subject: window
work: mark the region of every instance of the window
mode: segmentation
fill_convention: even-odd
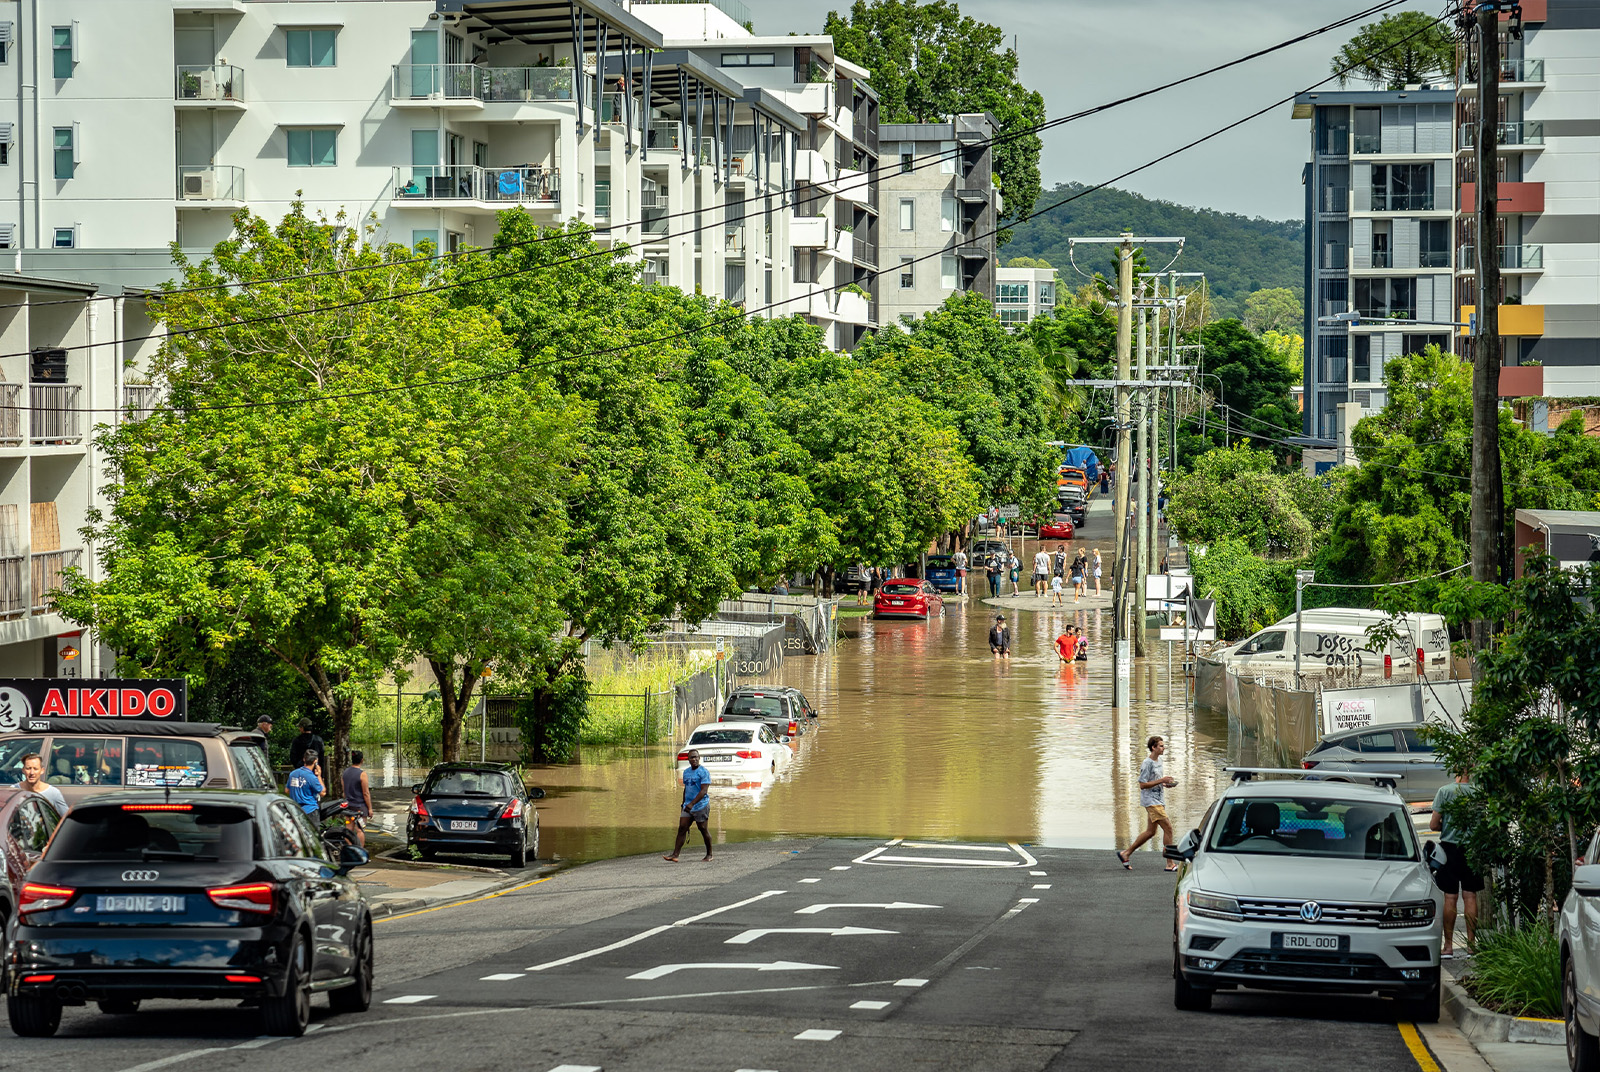
[[[1261,633],[1247,642],[1242,650],[1243,654],[1256,654],[1283,651],[1287,634],[1286,630],[1269,630]]]
[[[1004,308],[999,310],[999,319],[1006,324],[1025,324],[1029,318],[1029,311],[1025,308]]]
[[[900,271],[900,288],[905,289],[915,289],[914,258],[910,257],[902,257]]]
[[[53,785],[122,786],[123,742],[121,738],[99,737],[55,738],[45,759],[45,781]]]
[[[723,52],[721,56],[720,65],[724,67],[775,67],[775,54],[771,52]]]
[[[1446,220],[1424,220],[1419,222],[1419,266],[1423,268],[1444,268],[1450,266],[1450,223]]]
[[[1000,282],[997,288],[997,304],[1027,304],[1029,300],[1029,284],[1025,282]]]
[[[1361,753],[1393,753],[1399,751],[1395,731],[1382,731],[1358,735],[1353,742]]]
[[[900,199],[900,231],[914,231],[914,214],[915,200],[910,198]]]
[[[1413,828],[1409,817],[1400,806],[1320,799],[1304,796],[1272,798],[1250,797],[1225,799],[1208,838],[1211,851],[1247,854],[1292,855],[1399,861],[1417,859]]]
[[[1354,335],[1353,375],[1356,382],[1371,382],[1371,345],[1372,337],[1367,334]]]
[[[53,74],[56,79],[66,79],[71,77],[76,60],[76,23],[69,26],[52,27],[52,56]]]
[[[0,66],[9,62],[10,47],[14,30],[13,24],[9,22],[0,22]]]
[[[230,742],[229,751],[240,788],[258,790],[274,790],[276,785],[264,750],[246,740]]]
[[[1055,291],[1053,282],[1040,282],[1038,285],[1038,304],[1042,307],[1053,307],[1055,303]]]
[[[910,173],[915,170],[914,159],[914,154],[910,153],[901,153],[900,160],[901,174]]]
[[[78,805],[62,823],[48,851],[52,860],[126,862],[181,859],[185,856],[205,856],[224,863],[246,862],[255,858],[252,813],[241,807],[197,802],[190,811],[128,813],[116,805],[97,805],[92,801]]]
[[[309,28],[285,30],[286,62],[288,67],[333,67],[336,63],[336,44],[337,30],[333,28],[317,29]]]
[[[25,800],[15,810],[9,825],[9,832],[14,843],[27,852],[36,853],[42,851],[48,841],[50,828],[46,823],[44,817],[46,810],[53,814],[53,810],[47,809],[41,810],[34,801]]]
[[[76,248],[76,236],[74,226],[54,229],[53,244],[54,248]]]
[[[15,785],[21,781],[21,760],[23,756],[36,753],[42,753],[44,739],[40,737],[15,737],[0,740],[0,785]]]
[[[0,224],[0,249],[9,249],[14,248],[14,240],[15,228],[13,224],[8,223]]]
[[[1431,742],[1423,739],[1415,730],[1406,729],[1402,731],[1408,752],[1419,753],[1432,753],[1436,750]]]
[[[288,167],[331,167],[336,165],[336,145],[337,131],[333,129],[309,128],[287,129]]]
[[[954,255],[941,255],[940,264],[940,284],[942,289],[958,289],[959,285],[956,259]]]
[[[1371,207],[1373,211],[1432,211],[1434,207],[1433,164],[1396,164],[1392,165],[1372,165],[1372,198]]]
[[[207,777],[207,767],[203,745],[195,741],[177,738],[148,738],[130,738],[127,783],[130,787],[156,787],[193,788],[203,785]]]
[[[269,822],[272,839],[272,844],[268,850],[274,857],[303,857],[307,854],[300,826],[295,822],[293,806],[281,801],[273,801],[269,811]]]
[[[939,144],[940,173],[950,175],[955,174],[956,168],[956,162],[957,148],[955,142],[943,142]]]
[[[1414,278],[1359,278],[1355,280],[1355,308],[1363,317],[1405,319],[1416,319],[1416,286]]]
[[[53,131],[53,159],[54,177],[60,181],[74,178],[77,159],[77,147],[74,127],[56,127]]]
[[[941,200],[941,232],[952,232],[956,231],[957,207],[956,199],[952,196],[946,195]]]

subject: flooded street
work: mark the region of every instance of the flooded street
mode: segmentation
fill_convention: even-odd
[[[1225,714],[1190,711],[1180,652],[1174,652],[1169,671],[1165,645],[1151,642],[1152,657],[1134,662],[1132,710],[1113,712],[1110,611],[1057,608],[1006,612],[1015,635],[1009,660],[992,658],[985,639],[997,611],[976,597],[948,597],[944,614],[927,623],[846,618],[832,653],[787,658],[777,681],[803,689],[821,712],[820,726],[795,742],[796,761],[768,782],[713,786],[712,836],[721,843],[785,835],[841,835],[1014,841],[1066,847],[1108,848],[1127,841],[1144,827],[1135,778],[1148,735],[1161,734],[1169,740],[1165,771],[1179,782],[1166,797],[1178,836],[1194,825],[1219,790],[1229,745]],[[586,752],[582,764],[536,768],[530,776],[550,792],[540,809],[545,851],[569,860],[590,860],[669,848],[677,817],[676,747]],[[1091,642],[1089,662],[1063,667],[1052,644],[1066,624],[1080,625]],[[1139,867],[1161,866],[1152,854]]]

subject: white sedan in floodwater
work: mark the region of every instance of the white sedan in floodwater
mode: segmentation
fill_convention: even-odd
[[[702,764],[716,781],[752,771],[776,772],[789,763],[793,751],[764,722],[723,722],[701,725],[694,730],[675,758],[678,771],[688,768],[688,751],[697,749]]]

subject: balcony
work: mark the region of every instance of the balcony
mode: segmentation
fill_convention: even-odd
[[[664,237],[670,232],[670,221],[663,212],[644,212],[642,216],[642,233],[647,236]]]
[[[181,65],[176,68],[175,103],[178,107],[240,110],[245,108],[243,90],[244,70],[231,65],[215,64],[211,65]]]
[[[1315,143],[1316,151],[1319,155],[1330,156],[1348,156],[1350,151],[1350,136],[1348,128],[1330,128],[1321,132]]]
[[[594,215],[596,220],[609,220],[611,207],[611,185],[609,181],[597,181],[595,185],[595,202]]]
[[[646,134],[646,148],[652,150],[679,151],[682,145],[680,124],[676,121],[653,120],[648,123]]]
[[[729,257],[742,258],[746,255],[746,241],[745,228],[741,226],[727,228],[725,235],[724,251]]]
[[[31,554],[32,572],[32,598],[31,609],[36,613],[43,613],[52,610],[54,605],[49,595],[63,587],[65,571],[78,567],[81,554],[81,549],[68,549]]]
[[[842,321],[853,324],[866,325],[871,319],[871,303],[868,296],[853,290],[846,289],[837,294],[836,315]]]
[[[1317,361],[1318,384],[1343,384],[1348,382],[1348,359],[1343,357],[1319,357]]]
[[[179,207],[239,207],[245,203],[244,170],[240,167],[216,165],[182,165],[178,169],[175,197]]]
[[[835,233],[832,245],[825,251],[842,259],[849,259],[853,257],[854,252],[852,231],[841,228]]]
[[[601,98],[600,123],[611,125],[623,125],[626,119],[625,95],[621,93],[606,93]]]
[[[54,445],[73,444],[81,442],[80,386],[61,384],[30,384],[30,442],[36,445],[45,444]]]
[[[1339,214],[1348,213],[1350,208],[1349,188],[1341,186],[1329,186],[1322,189],[1321,212]]]
[[[1345,244],[1333,243],[1323,243],[1318,267],[1324,269],[1340,270],[1348,268],[1348,248]]]
[[[0,618],[12,619],[24,616],[29,611],[29,602],[24,584],[24,580],[27,571],[26,556],[18,555],[0,556]]]
[[[1377,154],[1381,152],[1381,136],[1376,134],[1353,134],[1351,142],[1352,153],[1356,155],[1366,155]]]
[[[854,259],[858,262],[875,268],[878,263],[878,248],[876,244],[861,236],[854,236],[853,249]]]
[[[1531,147],[1542,147],[1544,143],[1543,125],[1541,121],[1523,121],[1497,123],[1497,145],[1502,148]],[[1476,148],[1477,124],[1468,122],[1459,129],[1458,147],[1464,150]]]
[[[481,67],[469,64],[401,65],[392,67],[391,107],[481,107],[487,102],[573,101],[573,69],[558,67]]]
[[[1544,60],[1537,58],[1508,58],[1502,57],[1500,61],[1499,81],[1502,85],[1513,84],[1541,84],[1545,82],[1544,71]],[[1475,61],[1470,61],[1458,67],[1458,88],[1464,88],[1475,85],[1477,80]]]
[[[487,167],[468,165],[412,165],[393,168],[394,204],[398,207],[442,207],[449,204],[473,203],[491,210],[510,204],[556,208],[560,199],[559,169],[530,164]]]
[[[0,445],[21,445],[24,441],[22,430],[22,415],[23,411],[22,384],[0,384]]]
[[[1370,263],[1364,266],[1359,265],[1356,267],[1368,267],[1376,269],[1387,269],[1392,267],[1392,256],[1390,251],[1373,249],[1370,253],[1369,259]]]
[[[1500,266],[1502,270],[1543,271],[1543,245],[1506,245],[1500,247]],[[1475,246],[1465,245],[1458,250],[1458,266],[1460,271],[1476,271]]]
[[[139,420],[149,417],[161,403],[160,387],[148,384],[125,384],[123,390],[123,405],[128,420]]]
[[[1498,323],[1499,335],[1503,337],[1537,337],[1544,335],[1544,305],[1505,305],[1498,306]],[[1463,304],[1459,321],[1463,324],[1471,324],[1475,306]],[[1471,335],[1471,327],[1457,328],[1459,335]]]
[[[1435,200],[1432,188],[1421,191],[1391,191],[1374,189],[1371,194],[1371,212],[1435,211]]]
[[[790,244],[796,248],[820,249],[828,244],[828,235],[829,221],[823,216],[796,216],[791,219],[789,228]]]
[[[1545,197],[1544,184],[1540,182],[1503,182],[1498,184],[1498,210],[1501,214],[1522,213],[1542,213],[1545,209]],[[1460,204],[1462,213],[1475,211],[1476,183],[1463,183],[1460,188]]]

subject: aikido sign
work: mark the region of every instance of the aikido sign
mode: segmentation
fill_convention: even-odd
[[[0,679],[0,733],[48,728],[44,720],[96,719],[183,722],[187,719],[186,681],[179,679],[115,679],[93,680],[71,679]]]

